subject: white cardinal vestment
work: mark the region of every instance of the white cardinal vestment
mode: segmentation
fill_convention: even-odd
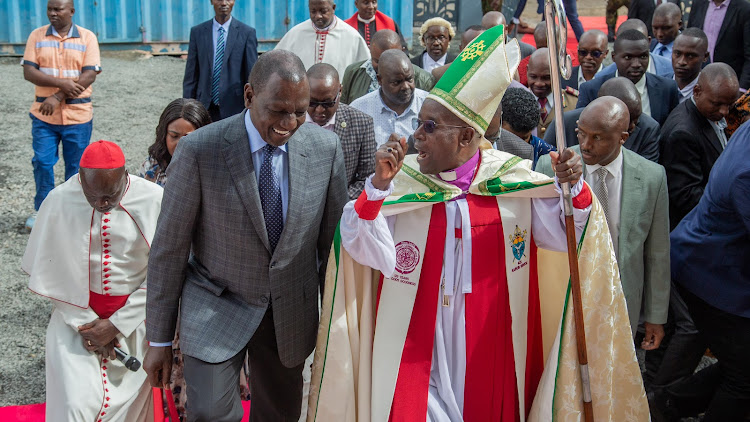
[[[117,337],[122,349],[142,362],[147,348],[145,333],[146,274],[150,245],[161,206],[162,188],[141,178],[129,176],[128,187],[118,206],[104,214],[91,208],[84,195],[79,178],[75,176],[53,190],[42,204],[22,261],[22,269],[30,275],[29,289],[52,300],[53,310],[46,337],[46,421],[153,421],[153,400],[144,369],[131,372],[120,361],[107,359],[85,349],[77,327],[99,318],[107,318],[120,332]]]

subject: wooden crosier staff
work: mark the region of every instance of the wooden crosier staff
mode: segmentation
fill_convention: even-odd
[[[545,18],[547,23],[546,27],[550,60],[550,72],[554,102],[555,116],[556,143],[558,151],[562,153],[566,147],[562,101],[561,77],[568,79],[571,75],[572,65],[570,56],[566,54],[567,34],[566,16],[562,0],[545,0]],[[566,229],[568,256],[573,304],[578,358],[583,391],[583,399],[584,421],[593,422],[593,409],[589,376],[579,270],[578,261],[577,246],[570,184],[566,182],[562,184]]]

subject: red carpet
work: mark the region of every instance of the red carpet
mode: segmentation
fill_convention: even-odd
[[[600,17],[580,16],[579,18],[585,30],[597,29],[603,31],[606,35],[607,31],[605,17]],[[574,34],[569,24],[568,23],[567,47],[569,51],[573,52],[577,51],[577,42]],[[522,41],[535,46],[533,34],[525,34],[522,39]],[[627,19],[627,16],[620,14],[618,17],[617,26],[618,26]]]
[[[45,418],[45,403],[37,404],[17,406],[0,407],[0,421],[5,422],[44,422]],[[242,402],[245,413],[243,420],[247,420],[249,413],[250,405],[250,401],[244,401]]]

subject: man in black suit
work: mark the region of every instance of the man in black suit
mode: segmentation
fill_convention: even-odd
[[[707,35],[709,42],[708,50],[712,62],[721,62],[729,64],[738,76],[740,88],[746,89],[750,88],[750,5],[747,1],[703,0],[694,0],[688,22],[688,26],[702,29]],[[711,15],[720,17],[723,12],[725,17],[715,25],[707,24],[707,15]]]
[[[305,122],[315,124],[336,134],[340,141],[344,156],[346,171],[349,199],[356,199],[363,191],[366,178],[375,171],[375,163],[374,159],[376,146],[373,122],[372,117],[346,104],[340,103],[341,93],[341,86],[337,70],[330,64],[320,63],[312,66],[307,72],[310,85],[310,101]]]
[[[633,82],[640,95],[643,113],[649,115],[661,125],[666,120],[669,114],[679,103],[679,94],[677,86],[673,80],[658,76],[647,72],[650,58],[648,38],[638,30],[632,29],[619,33],[614,45],[613,57],[617,70],[614,74],[602,74],[580,86],[577,108],[583,108],[596,98],[603,83],[615,76],[625,76]]]
[[[711,169],[726,145],[727,139],[724,130],[729,107],[734,103],[739,88],[737,78],[732,68],[725,63],[714,63],[703,69],[694,88],[692,99],[684,101],[672,113],[662,127],[660,134],[661,157],[659,162],[665,167],[668,180],[670,212],[670,224],[672,229],[697,205],[705,188]]]
[[[628,10],[628,19],[638,19],[644,22],[647,27],[649,37],[653,37],[652,20],[656,6],[656,2],[653,0],[631,0]],[[675,4],[679,6],[679,0],[664,0]]]
[[[666,2],[657,6],[653,16],[651,29],[654,35],[651,41],[651,50],[655,55],[671,59],[674,41],[679,34],[682,26],[682,12],[679,6],[675,4]]]
[[[214,122],[244,111],[243,91],[251,70],[257,59],[257,40],[255,30],[231,16],[235,0],[211,0],[215,13],[215,18],[191,28],[188,54],[183,84],[183,98],[198,99],[208,110]]]
[[[577,52],[580,65],[573,67],[570,79],[560,81],[563,87],[570,87],[577,90],[581,84],[592,79],[602,68],[602,63],[609,53],[608,46],[607,35],[603,32],[599,30],[588,30],[582,35],[579,42]]]
[[[623,145],[626,148],[651,161],[658,162],[659,156],[659,134],[660,126],[655,120],[646,114],[642,114],[641,100],[635,85],[628,79],[624,77],[618,77],[607,80],[598,91],[598,97],[611,96],[620,99],[628,108],[630,119],[628,130],[629,136]],[[583,110],[581,107],[564,113],[565,133],[567,147],[578,145],[577,122]],[[545,142],[555,146],[556,129],[553,121],[544,137]]]

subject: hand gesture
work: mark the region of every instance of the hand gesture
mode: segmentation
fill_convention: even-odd
[[[54,109],[59,105],[60,101],[53,95],[46,98],[40,107],[40,111],[42,115],[47,116],[54,114]]]
[[[79,333],[83,338],[84,347],[90,351],[96,351],[101,348],[106,346],[115,339],[119,332],[115,326],[107,319],[100,319],[98,318],[91,322],[78,327]]]
[[[117,358],[113,347],[120,347],[119,342],[115,339],[109,343],[95,350],[95,354],[96,353],[102,356],[102,358],[107,358],[112,360]]]
[[[582,166],[580,156],[571,149],[567,147],[562,154],[555,152],[550,152],[551,163],[560,184],[567,182],[574,186],[582,176]]]
[[[171,346],[166,346],[162,347],[156,346],[150,346],[145,356],[142,368],[146,371],[148,380],[151,386],[155,388],[167,388],[171,378],[173,355]]]
[[[58,87],[64,95],[68,98],[75,98],[79,96],[86,88],[77,83],[77,80],[71,79],[59,79]]]
[[[374,187],[380,190],[387,190],[392,180],[401,169],[407,148],[406,137],[399,137],[395,134],[391,134],[388,141],[379,147],[375,154],[375,173],[372,179],[372,183]]]
[[[648,322],[644,322],[645,334],[644,338],[641,344],[641,348],[644,350],[654,350],[658,349],[665,334],[662,324],[653,324]]]

